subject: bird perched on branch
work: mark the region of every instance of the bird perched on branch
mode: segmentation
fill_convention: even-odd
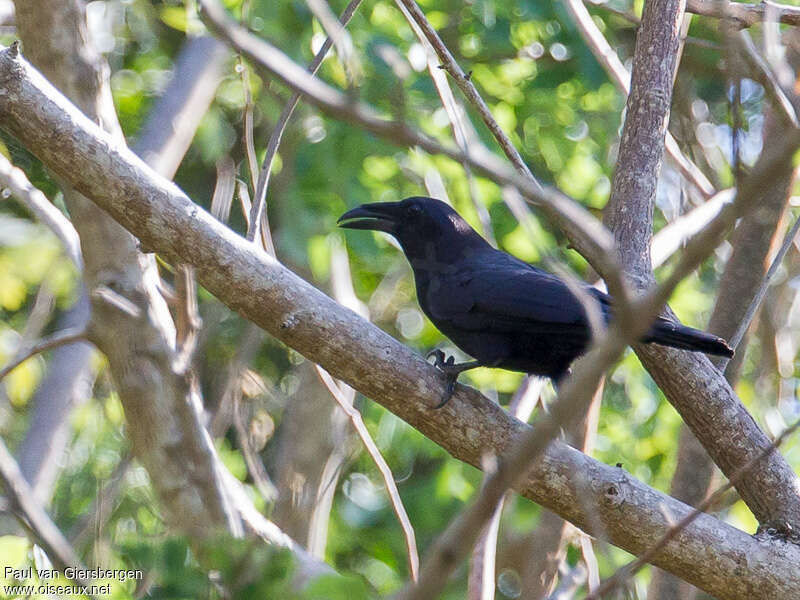
[[[562,279],[492,247],[454,210],[442,201],[425,197],[412,197],[399,202],[365,204],[343,214],[337,222],[344,228],[384,231],[396,238],[412,267],[420,306],[429,319],[458,347],[476,360],[457,364],[440,350],[433,351],[436,366],[447,375],[448,387],[438,409],[450,399],[459,373],[481,366],[502,368],[550,378],[556,385],[569,373],[570,364],[588,349],[591,338],[591,328],[585,307]],[[676,321],[658,317],[641,341],[731,358],[733,351],[724,339],[686,326]],[[586,298],[596,301],[600,316],[608,323],[612,315],[613,299],[588,285],[580,284]]]

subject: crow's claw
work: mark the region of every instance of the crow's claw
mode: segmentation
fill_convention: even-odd
[[[426,360],[431,358],[433,356],[435,357],[434,366],[439,367],[445,363],[445,356],[444,352],[440,349],[434,349],[427,353]]]
[[[448,403],[452,396],[455,390],[455,386],[457,381],[458,374],[451,375],[447,374],[447,385],[440,401],[434,408],[435,411],[443,407]]]
[[[426,358],[435,357],[433,365],[445,375],[447,384],[441,400],[435,409],[443,408],[453,395],[458,377],[463,371],[481,366],[480,361],[473,361],[456,364],[454,356],[446,357],[445,353],[439,349],[435,349],[428,353]]]
[[[454,374],[456,377],[461,371],[462,373],[461,365],[456,365],[454,356],[447,357],[441,349],[434,349],[426,355],[426,358],[435,357],[433,365],[444,373],[448,375]]]

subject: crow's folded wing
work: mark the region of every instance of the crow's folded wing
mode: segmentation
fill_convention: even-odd
[[[473,265],[456,273],[439,278],[435,292],[432,288],[426,300],[432,319],[446,321],[457,327],[468,330],[505,331],[526,331],[532,333],[556,333],[585,336],[588,332],[586,313],[581,303],[562,280],[555,276],[521,262],[505,260],[484,264]],[[597,300],[604,315],[608,313],[610,300],[608,296],[588,286],[584,288],[590,296]]]

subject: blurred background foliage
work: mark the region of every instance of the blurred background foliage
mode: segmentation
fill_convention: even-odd
[[[552,256],[583,277],[593,277],[585,262],[544,218],[535,217],[533,240],[505,207],[499,187],[475,175],[473,199],[463,167],[449,159],[398,149],[350,125],[330,119],[301,103],[281,146],[267,200],[279,260],[330,293],[332,256],[346,244],[356,296],[367,306],[375,323],[420,352],[448,344],[417,308],[411,275],[403,257],[381,233],[342,233],[334,225],[339,214],[362,202],[395,200],[426,193],[426,182],[440,181],[451,203],[480,231],[476,201],[487,208],[497,245],[530,262]],[[598,214],[608,199],[625,100],[588,49],[560,3],[499,0],[420,0],[420,4],[539,179],[556,185]],[[71,414],[71,437],[49,510],[57,524],[75,540],[87,561],[109,567],[144,568],[147,582],[114,583],[113,598],[131,598],[146,590],[154,598],[247,597],[290,598],[291,562],[287,557],[230,542],[209,548],[203,568],[184,542],[166,530],[143,468],[134,463],[122,469],[122,482],[109,504],[110,520],[99,529],[84,521],[98,495],[128,458],[124,415],[100,356],[92,398]],[[303,598],[359,598],[395,592],[409,576],[402,535],[374,465],[350,435],[331,512],[325,559],[348,578],[321,581]],[[92,37],[111,65],[113,95],[126,137],[133,143],[154,102],[168,82],[175,57],[185,38],[203,29],[191,1],[97,0],[87,6]],[[324,62],[319,75],[327,81],[447,142],[452,139],[449,122],[428,72],[424,50],[393,1],[366,0],[348,27],[362,70],[352,87],[335,52]],[[608,377],[593,456],[609,464],[621,463],[632,475],[666,492],[675,466],[680,420],[630,350]],[[11,358],[38,299],[53,297],[46,333],[76,298],[79,284],[55,237],[4,194],[0,207],[0,365]],[[457,461],[371,400],[356,396],[356,404],[393,471],[423,552],[480,486],[480,472]],[[682,147],[720,187],[732,184],[730,118],[716,21],[694,17],[678,77],[671,128]],[[792,334],[798,261],[795,252],[782,269],[767,305],[773,326],[762,326],[750,347],[738,391],[758,421],[773,433],[797,413],[795,354],[779,347]],[[246,166],[242,122],[245,97],[240,70],[233,59],[175,180],[196,202],[208,209],[216,180],[216,163],[230,157],[242,182],[252,186]],[[252,382],[242,401],[262,426],[261,453],[272,474],[283,417],[289,403],[303,403],[306,391],[298,372],[303,359],[274,340],[262,339],[249,365]],[[248,25],[303,65],[308,63],[326,35],[302,0],[253,0],[246,9]],[[199,305],[205,323],[196,367],[208,406],[219,405],[220,379],[239,348],[248,325],[202,290]],[[0,384],[0,433],[13,450],[26,431],[32,395],[47,368],[46,356],[27,361]],[[703,328],[712,309],[718,277],[729,249],[723,247],[676,291],[670,304],[685,323]],[[613,0],[589,7],[598,26],[629,66],[641,1]],[[542,511],[527,500],[514,499],[503,514],[497,598],[519,597],[519,574],[503,565],[502,546],[534,529]],[[246,64],[254,100],[255,138],[259,157],[289,95],[285,88]],[[751,163],[760,148],[765,94],[758,84],[744,81],[742,159]],[[662,176],[656,220],[659,228],[690,208],[694,200],[668,162]],[[484,368],[462,378],[505,406],[522,379],[516,374]],[[269,515],[273,507],[253,486],[235,434],[231,427],[216,440],[226,465],[247,484],[259,507]],[[35,158],[5,138],[5,151],[62,210],[58,187]],[[8,519],[0,543],[0,557],[25,566],[35,559],[30,544]],[[607,575],[631,557],[602,544],[597,549],[601,575]],[[729,521],[752,532],[756,522],[739,501],[721,513]],[[463,566],[446,597],[463,598],[467,581]],[[631,585],[630,597],[642,597],[650,573],[645,569]],[[467,111],[484,145],[497,148],[482,124]],[[229,225],[242,233],[245,221],[236,201]],[[800,465],[797,443],[782,447],[791,464]],[[257,565],[258,575],[242,588],[241,573]],[[227,0],[228,9],[241,18],[242,0]],[[573,544],[566,559],[573,564],[581,557]],[[333,11],[342,11],[345,1],[332,0]]]

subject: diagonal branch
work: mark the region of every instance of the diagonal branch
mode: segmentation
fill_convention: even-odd
[[[0,479],[13,504],[20,512],[42,546],[57,567],[63,570],[67,567],[84,569],[81,560],[72,546],[42,507],[36,500],[33,492],[21,472],[18,465],[4,443],[0,438]],[[83,585],[86,581],[77,581]]]
[[[228,17],[217,0],[201,0],[205,18],[211,28],[228,41],[232,46],[279,79],[290,88],[306,97],[309,102],[331,116],[356,125],[396,145],[406,147],[419,147],[428,152],[447,156],[460,163],[466,163],[499,184],[516,187],[526,199],[539,206],[568,235],[573,246],[591,262],[596,269],[604,274],[610,287],[616,292],[623,289],[616,267],[615,253],[609,234],[589,212],[573,200],[554,188],[543,188],[529,178],[511,170],[497,157],[490,154],[476,156],[474,152],[467,156],[456,148],[444,145],[401,122],[384,119],[372,107],[351,98],[314,77],[269,43],[252,35]]]
[[[87,339],[87,331],[85,327],[79,327],[77,328],[60,331],[39,340],[29,347],[20,349],[14,359],[0,369],[0,381],[14,369],[30,358],[41,353],[60,346]]]
[[[320,378],[341,409],[348,417],[371,458],[381,474],[394,511],[403,531],[406,543],[410,574],[413,581],[418,580],[419,560],[415,533],[400,497],[393,475],[390,469],[368,431],[359,411],[344,396],[336,381],[321,367],[317,365],[316,370]]]
[[[485,453],[504,455],[519,436],[530,429],[474,390],[460,386],[449,405],[437,412],[430,409],[439,399],[446,383],[439,372],[403,345],[339,305],[214,219],[172,184],[154,174],[123,145],[81,114],[23,60],[6,50],[0,53],[0,82],[7,93],[0,98],[0,126],[9,131],[59,175],[95,201],[166,259],[175,262],[189,262],[196,267],[199,281],[220,300],[353,387],[377,401],[461,460],[479,466]],[[614,467],[604,465],[559,442],[552,443],[518,491],[588,531],[598,522],[609,541],[635,554],[643,552],[675,522],[688,514],[691,508],[652,489]],[[654,556],[652,562],[725,600],[751,599],[753,588],[770,597],[800,596],[800,548],[772,541],[759,540],[708,515],[701,515]]]
[[[71,222],[48,199],[42,192],[32,185],[22,170],[16,167],[4,156],[0,155],[0,186],[10,191],[12,195],[16,198],[56,235],[64,246],[64,250],[79,272],[83,270],[83,262],[78,234]]]
[[[284,133],[290,119],[301,97],[300,92],[295,92],[284,107],[269,138],[265,155],[255,186],[255,194],[251,208],[246,238],[253,242],[259,234],[266,208],[266,195],[274,161]],[[310,63],[307,70],[312,75],[316,73],[333,44],[333,39],[329,36]],[[362,0],[351,0],[341,16],[340,22],[342,27],[346,26],[360,4]]]
[[[585,41],[596,58],[609,75],[617,87],[627,96],[630,92],[630,74],[620,60],[616,52],[609,44],[593,20],[582,0],[566,0],[566,6],[583,36]],[[691,183],[707,198],[715,193],[714,187],[698,166],[682,153],[676,141],[667,130],[665,143],[667,152],[676,164],[686,180]]]

